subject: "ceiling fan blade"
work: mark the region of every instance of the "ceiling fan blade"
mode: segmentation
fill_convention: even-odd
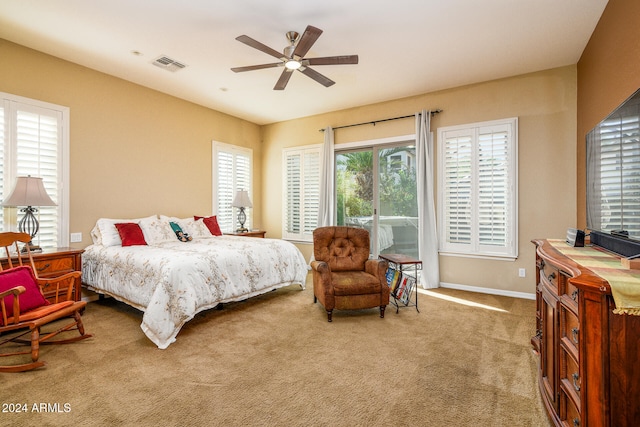
[[[290,78],[293,73],[293,70],[288,70],[290,69],[285,68],[282,73],[279,79],[273,89],[276,90],[284,90]]]
[[[305,67],[301,72],[319,83],[326,87],[332,86],[335,82],[314,70],[308,67]]]
[[[273,63],[257,65],[250,66],[238,67],[231,68],[232,71],[237,72],[241,72],[250,71],[268,68],[272,68],[280,66],[284,66],[283,65],[282,61],[277,63]]]
[[[328,57],[310,58],[304,60],[308,61],[309,65],[330,65],[353,64],[358,64],[358,55],[347,55],[343,56],[336,56]]]
[[[322,33],[324,31],[312,26],[308,26],[297,44],[293,55],[298,57],[303,58]]]
[[[245,35],[241,35],[235,39],[247,45],[279,59],[284,59],[284,55],[281,53],[255,40],[250,37]]]

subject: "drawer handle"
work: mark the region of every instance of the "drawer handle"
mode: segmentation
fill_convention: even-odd
[[[573,421],[573,426],[575,427],[579,427],[580,425],[580,420],[578,418],[574,418]]]
[[[577,327],[573,327],[571,331],[572,337],[572,341],[576,344],[578,344],[578,336],[579,330]]]
[[[572,292],[571,297],[572,299],[577,302],[578,294],[578,290],[576,289]]]
[[[553,272],[548,276],[548,280],[551,281],[556,278],[556,276],[555,272]]]
[[[573,385],[577,393],[578,392],[580,391],[579,377],[579,374],[577,373],[573,373],[572,376],[573,381]]]
[[[48,269],[48,268],[52,265],[48,263],[46,264],[45,264],[40,268],[36,269],[39,271],[37,272],[42,272]]]

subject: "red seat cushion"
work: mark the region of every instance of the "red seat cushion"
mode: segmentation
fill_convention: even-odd
[[[8,269],[0,272],[0,292],[5,291],[17,286],[24,286],[26,291],[18,296],[21,314],[22,313],[50,304],[44,297],[41,292],[35,276],[30,266],[19,266],[14,268]],[[13,311],[14,297],[11,295],[4,298],[7,315],[12,317]]]
[[[25,322],[34,320],[39,319],[74,304],[74,301],[64,301],[62,302],[39,307],[32,310],[24,313],[19,316],[19,322]],[[13,321],[13,317],[8,317],[8,324],[11,324]]]

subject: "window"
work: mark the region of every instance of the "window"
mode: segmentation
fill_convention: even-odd
[[[283,211],[284,215],[282,237],[286,239],[311,242],[313,230],[317,227],[320,191],[320,170],[321,148],[320,144],[303,148],[287,149],[283,150],[283,181],[284,187],[283,196]]]
[[[416,152],[414,139],[406,140],[403,136],[379,143],[375,141],[367,141],[367,145],[359,145],[355,147],[339,147],[335,154],[336,172],[336,224],[365,228],[370,232],[371,256],[376,257],[380,254],[397,253],[414,257],[418,257],[418,210],[415,159]]]
[[[440,249],[442,253],[513,258],[517,258],[517,118],[443,128],[439,129],[438,142],[439,159],[438,164]]]
[[[239,226],[237,218],[239,210],[231,205],[238,190],[247,190],[253,203],[252,182],[252,149],[235,146],[214,141],[212,150],[213,156],[213,209],[222,232],[234,232]],[[252,229],[252,209],[245,209],[246,217],[245,228]]]
[[[36,176],[42,178],[46,191],[57,206],[49,207],[37,207],[36,216],[39,222],[39,230],[33,243],[47,249],[68,245],[69,213],[68,184],[69,108],[0,92],[0,199],[4,200],[11,192],[18,176]],[[0,211],[0,220],[3,230],[17,230],[17,222],[22,218],[21,207],[13,208],[3,207]]]

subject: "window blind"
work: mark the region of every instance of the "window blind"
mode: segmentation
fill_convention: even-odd
[[[284,215],[282,236],[287,239],[303,241],[311,241],[313,230],[317,227],[320,191],[320,161],[321,155],[319,145],[302,149],[288,149],[283,152],[284,175],[283,180],[284,187],[283,208]]]
[[[232,205],[236,192],[240,190],[247,190],[253,203],[252,182],[252,150],[222,143],[214,143],[214,202],[218,223],[222,232],[234,232],[239,225],[237,220],[238,208],[234,208]],[[245,209],[246,218],[245,227],[251,229],[252,219],[252,209]]]
[[[0,174],[0,189],[3,200],[9,195],[18,176],[34,176],[41,177],[47,193],[58,206],[46,207],[34,207],[38,209],[35,214],[39,222],[39,230],[34,243],[44,248],[49,248],[67,245],[68,218],[64,183],[66,176],[65,170],[67,163],[64,151],[68,143],[65,128],[68,112],[67,108],[11,96],[5,96],[0,109],[0,166],[3,170]],[[19,207],[12,212],[9,207],[2,209],[2,222],[4,230],[16,230],[18,222],[24,214],[18,211],[24,207]]]
[[[516,228],[517,224],[517,202],[516,139],[517,119],[503,120],[443,128],[439,129],[439,193],[440,239],[441,251],[446,252],[473,255],[513,257],[517,256]]]

